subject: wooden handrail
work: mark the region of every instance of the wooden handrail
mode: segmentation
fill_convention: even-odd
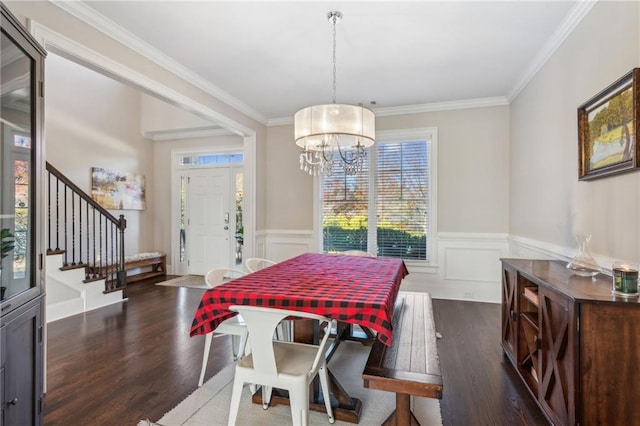
[[[116,225],[120,225],[120,220],[111,214],[91,197],[57,169],[52,165],[48,162],[46,162],[46,170],[52,173],[57,178],[66,185],[74,192],[76,193],[89,204]],[[126,220],[125,222],[125,228],[126,226]]]
[[[90,196],[50,163],[46,161],[46,169],[49,174],[49,196],[48,200],[49,232],[48,252],[53,253],[57,252],[64,253],[63,268],[85,267],[85,282],[105,278],[106,282],[105,291],[123,290],[126,298],[126,282],[124,232],[128,223],[123,214],[116,218]],[[108,260],[117,260],[117,267],[108,266]],[[68,206],[67,191],[70,191],[70,213],[68,213]],[[61,182],[63,186],[61,203],[59,187]],[[52,246],[51,233],[55,234],[55,245]],[[51,217],[55,217],[55,229],[52,228]],[[86,243],[84,252],[82,249],[83,239]],[[51,196],[52,190],[55,194],[55,201]],[[78,198],[78,210],[74,205]],[[76,242],[76,232],[80,234]],[[76,252],[76,243],[80,245]],[[109,276],[117,278],[109,280]],[[61,222],[63,230],[59,229]],[[76,211],[78,220],[76,224]],[[51,210],[55,205],[55,211]],[[70,225],[68,220],[71,216]]]

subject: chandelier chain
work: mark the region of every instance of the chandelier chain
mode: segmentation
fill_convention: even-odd
[[[350,176],[355,175],[362,170],[367,158],[367,148],[374,144],[375,115],[371,110],[360,105],[337,104],[336,100],[337,84],[337,31],[336,26],[342,19],[342,13],[338,11],[332,11],[327,14],[328,21],[332,26],[332,104],[315,105],[302,109],[295,114],[294,129],[296,144],[303,149],[299,157],[300,169],[314,176],[320,175],[331,176],[335,168],[341,167],[345,175]]]
[[[332,98],[333,103],[336,103],[336,27],[337,17],[335,14],[332,18],[333,30],[333,53],[332,51],[333,68],[332,72],[333,74]]]

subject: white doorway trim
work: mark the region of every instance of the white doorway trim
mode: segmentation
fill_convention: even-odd
[[[47,51],[52,52],[72,61],[164,101],[177,107],[186,110],[218,124],[222,127],[243,138],[244,168],[243,187],[245,204],[244,216],[245,242],[245,253],[249,256],[253,254],[255,237],[256,215],[256,130],[246,126],[193,99],[178,92],[122,64],[30,19],[27,24],[29,30],[34,37]]]
[[[221,154],[237,152],[242,148],[239,142],[238,145],[221,145],[214,148],[178,149],[172,149],[170,154],[171,158],[171,243],[172,252],[171,261],[171,274],[177,274],[181,275],[187,272],[181,264],[180,260],[180,239],[178,227],[179,227],[180,207],[180,183],[179,176],[184,174],[188,171],[197,169],[219,167],[214,165],[208,166],[198,166],[186,167],[180,166],[179,159],[183,156],[188,156],[212,154]],[[224,165],[232,171],[242,170],[244,174],[244,164],[236,163],[234,164]],[[245,206],[243,202],[243,214]],[[244,197],[244,186],[243,188],[243,199]],[[232,224],[235,226],[235,219]],[[247,253],[244,249],[242,253]],[[243,177],[243,187],[244,185],[244,176]],[[235,182],[232,186],[235,188]],[[243,227],[245,222],[243,219]]]

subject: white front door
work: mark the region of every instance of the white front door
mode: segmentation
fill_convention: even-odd
[[[190,170],[187,173],[186,204],[186,253],[188,261],[188,274],[203,275],[214,267],[231,267],[231,241],[235,231],[232,227],[231,215],[236,213],[231,208],[230,168],[224,167],[222,168],[210,168]]]

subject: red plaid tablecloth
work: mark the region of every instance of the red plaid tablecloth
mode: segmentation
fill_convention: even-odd
[[[227,308],[235,304],[282,308],[319,314],[343,322],[361,325],[377,331],[377,337],[383,344],[390,345],[392,332],[391,323],[394,304],[402,279],[409,273],[402,259],[307,253],[231,281],[206,291],[195,314],[190,332],[191,336],[212,332],[223,321],[236,314]]]

